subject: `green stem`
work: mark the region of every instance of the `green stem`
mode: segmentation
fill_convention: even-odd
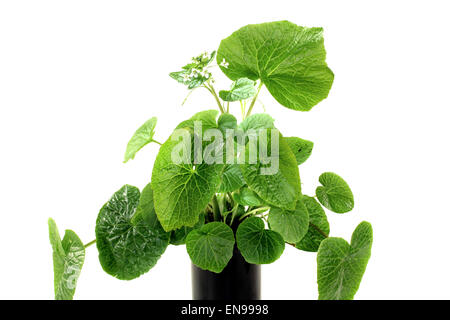
[[[260,207],[258,208],[257,208],[253,210],[249,211],[240,217],[240,220],[242,220],[246,217],[255,213],[262,211],[266,211],[270,209],[270,207]]]
[[[218,201],[217,196],[214,194],[212,201],[213,209],[214,219],[215,221],[219,221],[221,220],[220,217],[221,216],[220,213]]]
[[[96,243],[96,239],[93,240],[85,245],[84,244],[84,248],[87,248],[93,244]]]
[[[161,145],[163,144],[153,139],[151,141],[156,143],[160,145]]]
[[[217,95],[215,90],[211,84],[207,85],[206,82],[203,86],[212,94],[216,101],[219,108],[221,112],[221,113],[225,113],[225,110],[223,108],[218,96]]]
[[[252,101],[249,108],[247,113],[246,118],[250,115],[252,110],[254,106],[260,91],[263,83],[261,82],[263,81],[261,81],[258,87],[258,88],[257,92]]]

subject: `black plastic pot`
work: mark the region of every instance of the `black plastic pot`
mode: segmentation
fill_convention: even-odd
[[[233,256],[223,271],[219,274],[201,269],[192,264],[192,291],[194,300],[256,300],[260,299],[261,283],[261,266],[247,263],[242,256],[235,245]]]

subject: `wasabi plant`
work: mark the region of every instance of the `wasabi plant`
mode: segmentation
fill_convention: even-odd
[[[96,239],[85,245],[73,231],[67,230],[62,241],[53,219],[49,220],[50,239],[53,250],[55,299],[72,299],[85,256],[85,249],[96,242],[100,263],[105,272],[121,280],[131,280],[147,272],[153,267],[169,245],[185,245],[193,264],[205,270],[220,273],[232,257],[235,244],[248,264],[267,264],[276,261],[282,254],[287,244],[305,252],[317,252],[317,267],[319,299],[352,299],[358,289],[371,253],[372,229],[368,222],[363,222],[357,226],[349,243],[342,238],[330,237],[330,229],[325,209],[341,214],[351,211],[354,206],[353,194],[347,183],[337,174],[330,172],[321,173],[315,195],[302,194],[299,168],[312,154],[313,142],[297,137],[284,137],[275,125],[274,119],[266,113],[252,114],[263,86],[280,105],[293,110],[307,111],[327,97],[335,76],[327,66],[322,29],[301,27],[286,21],[245,26],[221,41],[218,50],[195,57],[178,71],[170,73],[170,77],[188,88],[189,94],[198,87],[211,94],[219,110],[201,111],[179,124],[163,144],[154,139],[157,119],[151,118],[138,128],[127,145],[124,162],[134,158],[137,152],[150,142],[161,145],[153,167],[151,181],[141,190],[127,184],[113,194],[99,212],[95,229]],[[218,68],[232,81],[227,87],[217,91],[214,73]],[[240,124],[232,113],[237,111],[243,116]]]

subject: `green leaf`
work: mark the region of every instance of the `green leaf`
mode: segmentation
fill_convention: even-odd
[[[233,130],[237,128],[237,122],[236,118],[232,115],[228,113],[223,113],[225,114],[221,114],[217,122],[218,124],[219,129],[221,130],[224,136],[225,138],[226,136],[226,130],[228,129]]]
[[[244,179],[242,175],[241,170],[238,164],[226,164],[224,166],[221,178],[222,179],[217,191],[221,193],[227,192],[231,192],[236,190],[243,186],[245,183]]]
[[[328,237],[330,230],[329,224],[326,216],[325,212],[321,206],[314,198],[303,195],[303,202],[308,210],[309,216],[309,226],[308,231],[304,237],[295,245],[298,249],[310,252],[317,252],[321,242]]]
[[[245,132],[249,131],[251,129],[257,131],[261,129],[273,129],[275,128],[274,123],[274,119],[269,115],[264,113],[260,113],[258,114],[253,114],[245,119],[240,123],[239,128],[243,130]]]
[[[219,186],[221,179],[220,175],[224,165],[209,165],[204,162],[200,164],[186,163],[174,163],[172,160],[172,152],[180,142],[175,140],[169,139],[161,147],[155,161],[152,176],[152,186],[154,191],[155,207],[156,213],[161,224],[166,231],[178,229],[184,226],[191,227],[197,223],[200,213],[204,210]]]
[[[66,230],[63,240],[61,240],[56,224],[52,218],[48,219],[49,231],[49,236],[53,251],[54,281],[55,300],[72,300],[75,292],[77,282],[85,259],[85,249],[83,244],[79,237],[71,230]]]
[[[371,254],[371,250],[373,239],[373,232],[370,223],[366,222],[362,222],[354,231],[350,246],[343,238],[329,238],[324,240],[321,244],[318,252],[317,263],[319,298],[321,300],[352,300],[359,287]]]
[[[325,62],[326,52],[324,47],[323,28],[308,28],[299,26],[287,21],[279,21],[260,24],[248,25],[240,29],[227,38],[221,41],[217,56],[217,61],[222,71],[232,80],[246,77],[252,80],[261,79],[271,94],[279,103],[288,108],[296,110],[307,111],[327,97],[333,81],[334,75]],[[228,68],[220,63],[224,61],[228,63]]]
[[[204,215],[200,215],[199,221],[197,223],[194,227],[182,227],[178,229],[171,231],[170,240],[170,244],[175,245],[182,245],[186,243],[186,238],[189,233],[193,230],[199,228],[204,225],[205,221],[205,219]]]
[[[245,181],[250,188],[257,193],[259,197],[272,206],[290,210],[294,209],[297,201],[301,193],[300,181],[298,168],[296,160],[288,145],[280,134],[279,139],[278,157],[274,154],[271,158],[271,163],[267,164],[262,163],[258,147],[258,156],[256,164],[252,164],[248,158],[251,149],[249,142],[246,147],[246,161],[241,166],[242,173]],[[272,174],[262,174],[264,170],[271,167],[276,171]],[[267,150],[271,150],[272,141],[269,134]],[[278,168],[275,170],[276,162],[278,158]]]
[[[128,143],[124,159],[124,163],[131,159],[134,159],[136,153],[142,148],[149,143],[153,141],[154,131],[157,121],[157,117],[153,117],[146,121],[134,134]]]
[[[202,128],[203,132],[209,129],[218,127],[216,121],[216,119],[218,115],[218,111],[216,110],[205,110],[207,111],[202,111],[197,113],[189,119],[182,122],[175,128],[177,129],[181,129],[181,128],[194,130],[194,121],[198,121],[202,123]]]
[[[99,252],[99,260],[105,272],[122,280],[130,280],[136,278],[150,270],[157,262],[168,246],[169,240],[169,234],[164,231],[159,223],[153,210],[153,206],[149,204],[151,189],[146,189],[145,195],[140,211],[140,218],[131,220],[133,216],[136,212],[140,201],[140,192],[136,187],[125,185],[113,195],[109,201],[104,205],[100,211],[97,219],[96,228],[97,247]],[[151,210],[144,213],[141,210]]]
[[[270,209],[268,220],[269,225],[271,230],[278,232],[283,238],[286,242],[291,243],[295,243],[299,241],[304,237],[308,230],[309,224],[309,216],[308,211],[305,205],[302,200],[297,201],[295,210],[286,210],[274,207]]]
[[[233,231],[229,226],[222,222],[212,222],[190,232],[186,239],[186,245],[187,251],[193,263],[200,268],[214,272],[219,273],[225,268],[232,256],[235,242]]]
[[[319,178],[319,182],[323,185],[316,188],[316,195],[319,201],[323,206],[332,211],[336,213],[344,213],[348,212],[352,210],[354,206],[354,200],[352,192],[350,188],[346,182],[341,177],[334,173],[330,172],[326,172],[321,174]]]
[[[247,187],[244,187],[239,190],[238,191],[233,193],[233,199],[238,203],[244,206],[258,206],[263,204],[263,202],[259,196],[254,192]]]
[[[248,263],[257,264],[268,264],[273,262],[279,258],[284,251],[285,243],[281,235],[274,231],[265,229],[264,222],[259,218],[255,217],[251,217],[244,220],[239,226],[236,233],[236,239],[237,245],[243,257]]]
[[[285,137],[285,139],[292,151],[296,158],[297,162],[298,166],[299,165],[305,162],[310,156],[312,152],[313,146],[313,142],[299,138],[295,137]]]
[[[238,78],[232,85],[230,90],[220,90],[219,95],[222,100],[231,102],[236,101],[244,100],[253,97],[257,92],[255,85],[255,81],[251,80],[247,78]]]

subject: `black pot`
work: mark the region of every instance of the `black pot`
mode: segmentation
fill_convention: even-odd
[[[256,300],[260,299],[261,283],[261,266],[247,263],[235,245],[233,256],[223,271],[219,274],[201,269],[192,264],[192,291],[194,300]]]

